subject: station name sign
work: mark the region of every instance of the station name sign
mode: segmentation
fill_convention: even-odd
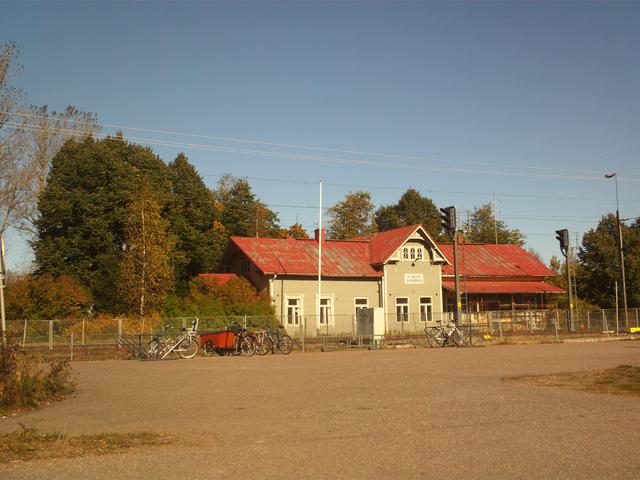
[[[423,274],[419,273],[405,273],[404,278],[404,283],[407,284],[423,284],[424,282],[423,278]]]

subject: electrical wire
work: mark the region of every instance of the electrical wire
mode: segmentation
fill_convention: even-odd
[[[581,180],[602,180],[601,172],[594,170],[576,170],[547,167],[517,166],[505,164],[443,160],[426,157],[358,151],[269,142],[264,142],[227,137],[223,137],[132,127],[121,126],[96,122],[96,125],[168,135],[183,136],[275,146],[290,148],[308,149],[338,153],[343,153],[390,158],[400,158],[451,164],[497,167],[524,170],[552,171],[559,172],[564,171],[594,173],[600,174],[596,176],[548,174],[517,172],[474,170],[446,167],[440,167],[392,162],[377,162],[361,160],[324,157],[312,155],[286,154],[287,153],[245,149],[238,149],[216,145],[196,144],[131,137],[123,135],[123,138],[147,144],[218,151],[243,154],[265,156],[353,165],[430,171],[467,174],[493,175],[498,174],[507,176],[549,178]],[[39,118],[50,118],[44,115],[20,113],[13,114],[21,116]],[[636,176],[640,174],[626,174],[625,180],[640,181],[640,178],[633,178],[628,175]],[[15,124],[23,128],[30,129],[22,124],[10,121],[6,124]],[[93,134],[102,137],[111,135],[99,134]],[[73,119],[67,121],[80,122]]]

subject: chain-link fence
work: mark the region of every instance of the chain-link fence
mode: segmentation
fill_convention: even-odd
[[[296,348],[300,351],[339,348],[375,348],[385,345],[425,345],[425,331],[454,319],[451,313],[434,314],[430,312],[410,313],[399,312],[382,316],[378,330],[363,330],[356,315],[331,315],[311,316],[293,315],[282,317],[273,315],[261,316],[229,316],[199,317],[198,332],[229,329],[238,326],[254,331],[274,329],[281,325],[294,340]],[[459,325],[466,329],[474,342],[506,342],[530,339],[534,341],[563,341],[571,338],[624,336],[640,326],[640,309],[629,309],[626,313],[622,310],[586,310],[574,312],[573,322],[569,322],[566,310],[512,310],[469,313],[462,313]],[[7,320],[7,331],[25,348],[48,350],[68,349],[70,353],[106,350],[117,350],[126,340],[143,345],[157,334],[173,334],[191,326],[194,317],[176,318],[143,319],[113,318],[70,320]]]

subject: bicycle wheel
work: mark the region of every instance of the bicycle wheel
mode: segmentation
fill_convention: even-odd
[[[278,343],[278,349],[284,354],[290,354],[293,348],[293,341],[291,337],[287,335],[283,335],[280,339]]]
[[[427,341],[430,347],[442,347],[446,341],[444,330],[438,327],[431,329],[427,335]]]
[[[178,349],[178,353],[181,357],[186,359],[194,357],[197,353],[199,348],[197,341],[189,337],[184,339]]]
[[[153,339],[148,343],[146,351],[147,355],[147,357],[156,357],[159,355],[160,351],[160,344],[158,340],[157,339]]]
[[[244,356],[253,356],[254,352],[254,349],[252,344],[253,342],[248,338],[243,338],[240,344],[240,353]]]
[[[255,343],[255,351],[257,355],[262,356],[263,356],[272,351],[273,345],[272,340],[268,337],[266,337],[261,340]]]
[[[464,346],[468,344],[468,338],[464,330],[461,330],[456,328],[456,329],[453,333],[452,338],[453,336],[453,342],[458,346]]]
[[[207,341],[203,347],[202,350],[203,355],[207,357],[210,357],[216,353],[216,351],[211,341]]]

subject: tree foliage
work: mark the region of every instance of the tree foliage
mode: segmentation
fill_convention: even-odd
[[[172,196],[168,206],[166,215],[171,225],[170,229],[176,239],[173,261],[177,291],[185,293],[187,289],[189,280],[200,273],[214,271],[222,254],[226,240],[226,231],[221,223],[222,214],[220,205],[216,203],[214,194],[204,183],[201,177],[190,163],[185,155],[181,153],[168,165],[172,186]]]
[[[124,251],[121,262],[118,289],[121,305],[125,312],[138,314],[143,317],[156,310],[173,288],[173,270],[170,259],[176,241],[168,232],[169,223],[161,217],[159,204],[155,199],[148,183],[143,183],[141,190],[130,204],[125,236]]]
[[[16,278],[7,284],[6,300],[7,298],[6,311],[7,318],[17,320],[42,320],[79,318],[87,312],[91,305],[91,298],[87,289],[75,278],[68,276],[55,277],[49,273],[39,276],[26,275]]]
[[[276,238],[280,236],[279,220],[277,214],[271,210],[255,196],[247,180],[234,177],[228,174],[219,181],[217,193],[222,209],[222,222],[228,235],[233,236],[269,237]]]
[[[525,241],[524,235],[517,229],[509,229],[507,225],[502,221],[497,219],[494,215],[492,204],[489,203],[476,208],[471,212],[468,224],[466,230],[466,240],[473,243],[491,243],[524,245]]]
[[[283,229],[281,233],[281,237],[285,238],[289,237],[301,240],[305,239],[309,239],[309,235],[302,225],[298,223],[292,225],[287,229]]]
[[[592,303],[596,304],[603,308],[613,308],[615,304],[615,284],[619,279],[617,248],[618,242],[618,233],[617,222],[615,214],[608,214],[602,218],[596,228],[590,230],[584,234],[581,247],[578,252],[581,267],[578,271],[578,293]],[[640,226],[637,221],[631,226],[622,225],[623,246],[625,258],[627,294],[627,299],[629,308],[640,306]],[[622,288],[620,282],[617,288]]]
[[[37,201],[44,188],[51,160],[63,145],[64,141],[71,138],[79,139],[99,131],[95,115],[78,111],[74,106],[69,106],[61,112],[49,111],[47,106],[34,106],[26,104],[26,93],[12,85],[21,69],[17,64],[18,52],[17,46],[13,41],[0,46],[0,235],[10,226],[33,233],[33,223],[37,214]]]
[[[414,224],[422,224],[432,238],[437,239],[441,237],[440,213],[437,207],[432,200],[427,197],[423,196],[416,190],[412,188],[406,191],[401,197],[397,204],[381,207],[376,211],[375,220],[379,231],[383,231]]]
[[[344,201],[340,202],[328,209],[328,214],[330,218],[328,227],[329,233],[329,237],[335,239],[346,239],[364,236],[369,236],[375,233],[377,229],[374,217],[374,207],[371,201],[371,196],[370,192],[359,191],[355,192],[349,192],[345,197]]]
[[[166,165],[148,148],[126,143],[122,137],[118,136],[99,140],[88,138],[80,142],[72,140],[68,141],[54,158],[46,187],[39,200],[40,218],[36,221],[37,237],[33,243],[37,269],[39,273],[49,272],[55,275],[74,275],[90,289],[98,310],[116,311],[117,304],[115,292],[119,276],[119,265],[125,243],[125,234],[131,201],[140,190],[143,179],[148,182],[159,200],[170,199],[171,182]]]
[[[259,296],[249,281],[242,277],[234,278],[223,284],[216,279],[197,277],[190,282],[188,295],[181,297],[175,296],[170,298],[165,305],[165,314],[172,316],[220,316],[243,315],[268,315],[273,313],[273,308],[267,296]]]

